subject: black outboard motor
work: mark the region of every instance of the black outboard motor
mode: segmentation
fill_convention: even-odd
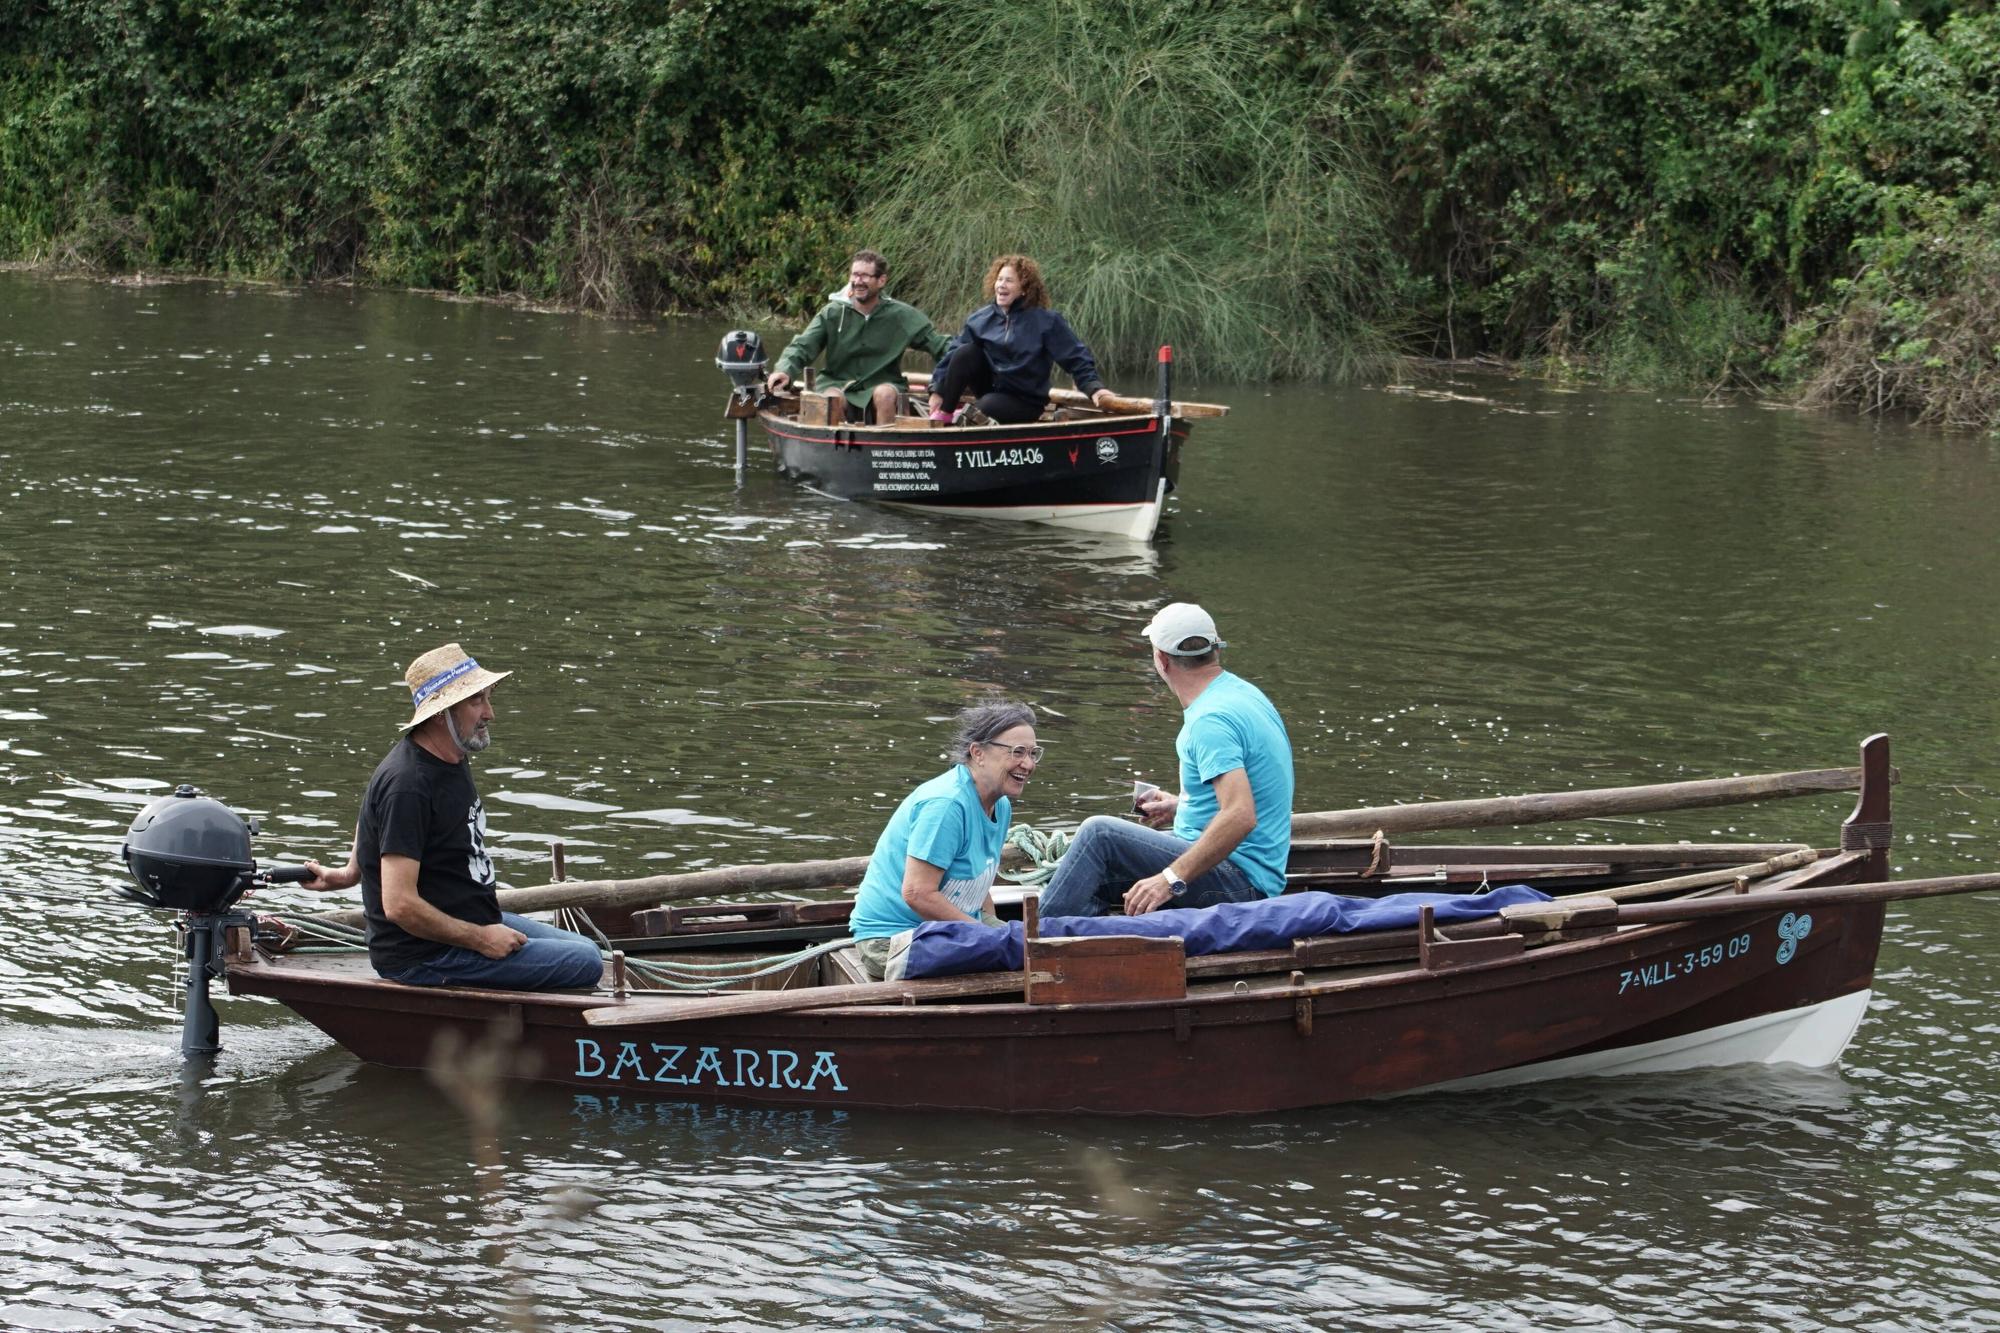
[[[733,387],[739,391],[759,385],[764,379],[767,362],[761,336],[752,330],[734,330],[724,335],[716,360],[716,365],[725,372]]]
[[[733,390],[724,416],[734,421],[736,428],[736,482],[741,486],[747,462],[747,422],[767,398],[764,385],[767,362],[761,336],[753,330],[733,330],[724,335],[715,363],[730,380]]]
[[[209,1054],[219,1050],[219,1022],[209,998],[209,981],[222,975],[226,932],[233,927],[253,927],[253,915],[232,909],[245,892],[259,884],[303,881],[311,876],[303,867],[279,868],[259,873],[250,852],[250,839],[257,829],[221,803],[184,784],[145,807],[133,821],[120,852],[138,887],[122,886],[123,893],[148,907],[185,912],[189,969],[182,1041],[183,1055]]]

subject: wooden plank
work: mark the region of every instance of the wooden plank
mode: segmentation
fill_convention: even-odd
[[[1029,1004],[1109,1003],[1177,999],[1186,995],[1186,959],[1181,938],[1119,935],[1042,938],[1028,942],[1025,955],[1026,999]]]
[[[857,951],[852,946],[824,955],[824,968],[827,978],[826,985],[864,985],[873,983],[861,962]]]
[[[1525,944],[1517,934],[1452,940],[1441,935],[1437,929],[1433,907],[1427,903],[1421,908],[1417,930],[1418,944],[1418,967],[1425,971],[1435,972],[1492,961],[1520,953]]]
[[[844,394],[840,391],[817,392],[809,391],[800,396],[797,417],[799,424],[816,425],[836,425],[845,422],[846,404]]]

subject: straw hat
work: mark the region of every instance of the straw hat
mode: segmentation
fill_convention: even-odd
[[[404,678],[413,695],[414,715],[399,729],[407,731],[445,709],[474,695],[506,678],[511,672],[492,672],[480,667],[457,643],[450,643],[417,657],[407,668]]]

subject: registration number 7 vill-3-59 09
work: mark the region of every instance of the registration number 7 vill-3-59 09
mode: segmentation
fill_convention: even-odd
[[[1642,967],[1624,969],[1621,973],[1618,993],[1622,994],[1631,989],[1663,985],[1742,957],[1750,952],[1752,936],[1747,932],[1697,950],[1690,950],[1678,956],[1651,962]]]

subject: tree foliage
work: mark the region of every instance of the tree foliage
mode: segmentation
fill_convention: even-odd
[[[854,169],[848,150],[866,117],[850,89],[886,78],[890,49],[879,37],[923,12],[914,0],[763,0],[755,4],[573,0],[554,6],[527,0],[333,0],[319,7],[246,0],[199,6],[172,0],[45,0],[15,27],[0,69],[6,112],[0,124],[0,244],[8,253],[110,268],[190,267],[300,279],[344,278],[481,292],[512,292],[612,309],[771,303],[819,282],[827,255],[838,248]]]
[[[97,269],[172,268],[302,280],[334,278],[530,296],[613,310],[810,308],[854,244],[894,243],[904,290],[958,314],[991,253],[1022,248],[1045,259],[1060,302],[1093,339],[1128,357],[1157,336],[1177,340],[1213,371],[1292,375],[1375,365],[1386,342],[1433,355],[1489,353],[1646,384],[1805,386],[1818,398],[1989,425],[2000,420],[1995,265],[2000,263],[2000,19],[1989,0],[748,0],[462,0],[333,0],[312,7],[262,0],[25,0],[0,9],[0,256]]]

